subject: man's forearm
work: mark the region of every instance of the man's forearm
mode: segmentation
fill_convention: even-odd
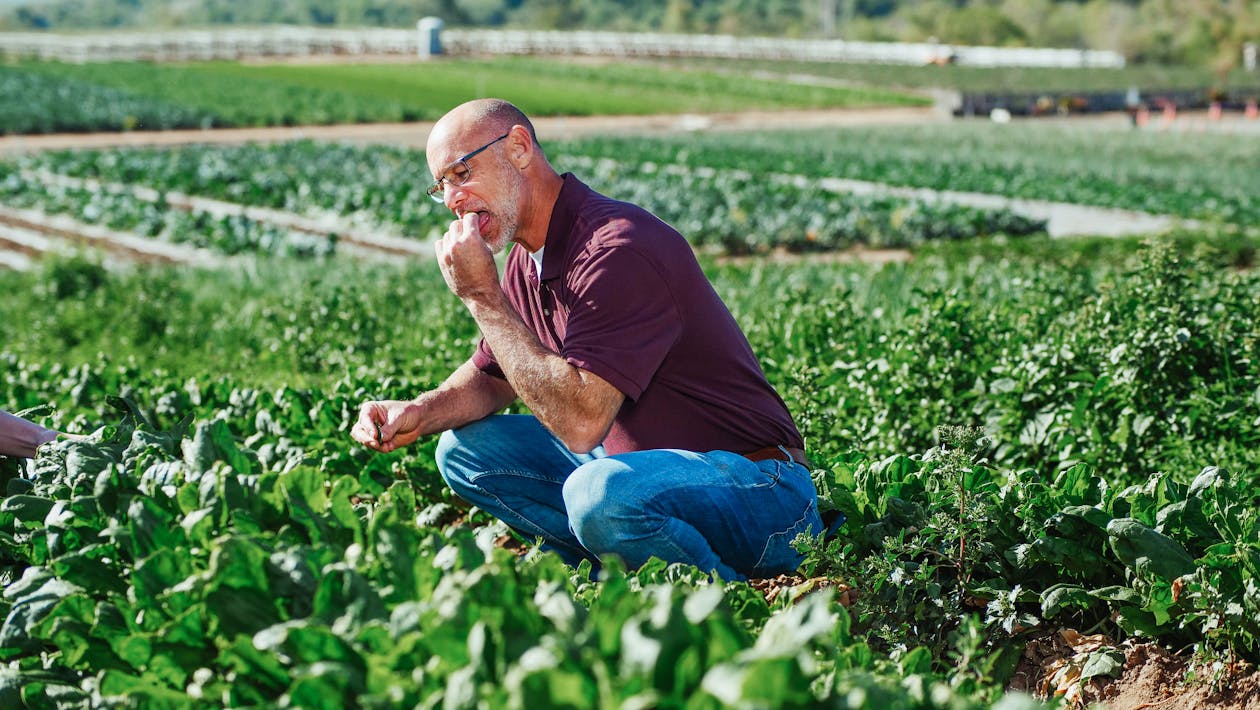
[[[0,412],[0,455],[24,457],[28,458],[34,457],[39,446],[58,437],[58,432],[5,412]]]
[[[544,347],[536,335],[531,332],[500,291],[492,297],[466,300],[466,304],[513,389],[523,402],[543,424],[573,449],[594,447],[606,433],[617,403],[610,401],[610,387],[592,386],[592,376]]]
[[[469,360],[455,371],[436,389],[423,393],[413,400],[423,414],[420,429],[422,435],[435,433],[458,427],[488,416],[507,407],[517,397],[510,385],[477,369]]]

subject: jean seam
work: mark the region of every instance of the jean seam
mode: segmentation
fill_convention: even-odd
[[[692,557],[691,552],[677,544],[676,536],[663,534],[664,529],[673,523],[690,524],[678,518],[665,516],[655,528],[644,531],[643,537],[656,538],[661,541],[659,546],[670,548],[655,551],[650,555],[663,559],[684,559]],[[732,566],[710,547],[710,551],[719,562],[728,567]],[[714,570],[702,570],[707,573]],[[671,553],[667,557],[665,553]],[[615,551],[610,554],[617,554]]]
[[[771,481],[768,487],[772,488],[776,487],[782,477],[783,472],[782,468],[785,462],[777,460],[772,460],[774,465],[771,470],[767,471],[763,469],[762,472],[770,477]]]
[[[534,536],[545,539],[547,538],[546,533],[534,523],[521,513],[514,508],[506,504],[504,500],[497,495],[489,491],[484,487],[476,484],[474,479],[470,478],[465,478],[467,484],[476,488],[481,495],[494,501],[503,510],[510,511],[517,521],[525,524],[519,527],[527,527]]]
[[[511,476],[536,481],[549,482],[553,479],[545,476],[533,475],[528,471],[524,471],[517,469],[493,469],[482,471],[473,471],[464,476],[465,480],[472,482],[489,475],[498,475]]]
[[[796,530],[799,535],[801,524],[806,522],[809,517],[810,511],[814,504],[809,501],[800,517],[792,524],[783,530],[770,535],[761,555],[755,564],[753,569],[760,570],[775,540],[786,535],[788,532]]]

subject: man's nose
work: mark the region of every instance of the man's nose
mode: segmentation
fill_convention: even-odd
[[[448,182],[445,186],[443,197],[445,205],[453,212],[456,212],[467,194],[461,186],[454,185]]]

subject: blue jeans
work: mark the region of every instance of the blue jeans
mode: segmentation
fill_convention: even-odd
[[[571,565],[616,554],[633,570],[653,556],[672,562],[688,563],[731,581],[793,572],[802,560],[790,543],[800,532],[816,535],[822,531],[815,488],[807,468],[795,462],[774,460],[754,462],[729,451],[694,452],[664,448],[606,456],[602,447],[584,455],[573,454],[531,415],[495,415],[442,434],[436,453],[439,472],[457,495],[497,517],[527,538],[539,538]]]

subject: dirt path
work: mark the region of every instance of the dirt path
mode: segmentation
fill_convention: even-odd
[[[3,249],[8,252],[19,252],[27,256],[62,250],[73,244],[86,245],[102,249],[116,261],[151,263],[174,263],[207,266],[218,266],[225,260],[206,250],[115,231],[99,225],[85,224],[65,215],[49,215],[37,210],[22,209],[0,205],[0,236],[6,244]],[[7,259],[7,268],[15,268]]]
[[[1020,198],[1015,198],[983,193],[935,190],[894,186],[871,182],[833,178],[820,181],[823,187],[839,192],[858,194],[890,195],[925,202],[938,202],[991,210],[1005,209],[1025,217],[1046,221],[1046,231],[1051,237],[1092,236],[1119,236],[1158,233],[1180,226],[1189,228],[1197,226],[1198,222],[1165,215],[1158,215],[1135,211]]]
[[[432,245],[381,230],[358,228],[336,214],[327,213],[317,217],[308,217],[285,211],[172,192],[164,192],[140,185],[131,186],[73,177],[46,172],[23,172],[23,176],[49,185],[90,191],[131,195],[138,200],[190,212],[204,212],[216,218],[239,216],[257,222],[269,224],[291,232],[296,232],[323,238],[334,237],[342,248],[348,247],[362,255],[395,256],[428,256],[432,254]]]

